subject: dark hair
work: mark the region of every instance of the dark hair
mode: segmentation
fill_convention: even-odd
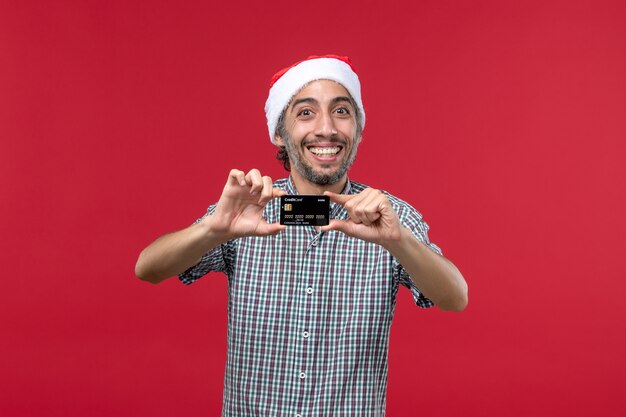
[[[291,168],[290,166],[290,162],[285,146],[278,146],[278,150],[276,155],[276,159],[281,162],[282,162],[283,166],[286,171],[290,172]],[[287,134],[284,121],[284,117],[286,110],[286,108],[281,114],[278,120],[276,129],[276,133],[282,138],[286,138],[288,134]]]
[[[276,158],[278,161],[282,162],[283,166],[286,171],[290,172],[291,168],[290,167],[290,161],[288,155],[284,146],[279,146],[277,151]]]
[[[290,172],[291,168],[290,166],[290,162],[285,146],[278,146],[276,157],[278,161],[282,162],[283,166],[286,171]],[[361,137],[362,133],[362,124],[361,126],[362,115],[355,101],[350,97],[351,103],[356,113],[356,137],[358,141]],[[286,131],[284,118],[287,108],[285,108],[279,117],[277,122],[276,133],[278,135],[283,139],[288,137],[288,133]]]

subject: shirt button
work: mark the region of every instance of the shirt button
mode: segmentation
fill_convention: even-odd
[[[296,414],[295,417],[302,417],[302,415],[300,414]]]
[[[303,372],[302,371],[299,375],[300,380],[301,379],[305,379],[306,378],[306,374]]]
[[[308,287],[306,290],[307,294],[311,294],[313,293],[313,289],[312,287]]]
[[[309,332],[307,331],[303,331],[302,335],[304,339],[305,338],[308,338],[309,336]]]
[[[317,247],[318,242],[319,241],[315,240],[310,244],[315,247],[316,245]]]

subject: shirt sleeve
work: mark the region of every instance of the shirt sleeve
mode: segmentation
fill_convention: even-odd
[[[440,255],[443,253],[440,248],[429,240],[428,235],[429,226],[422,218],[421,214],[411,207],[411,209],[407,210],[407,214],[401,218],[402,224],[409,229],[415,238],[426,245],[431,250]],[[423,295],[419,289],[415,284],[408,273],[400,263],[394,259],[395,268],[394,269],[398,284],[405,286],[411,291],[413,298],[417,306],[424,308],[434,307],[434,303],[429,299]]]
[[[205,253],[197,264],[191,267],[179,275],[179,279],[184,285],[189,285],[210,272],[226,272],[227,268],[228,268],[227,255],[230,242],[226,242],[226,243],[219,245]],[[195,225],[207,216],[212,215],[215,210],[216,204],[212,204],[207,210],[206,214],[194,222]]]

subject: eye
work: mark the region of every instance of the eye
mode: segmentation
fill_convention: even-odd
[[[312,115],[312,111],[309,109],[302,109],[296,114],[299,116],[307,117]]]
[[[350,110],[348,108],[344,107],[340,107],[335,110],[335,112],[341,115],[350,115]]]

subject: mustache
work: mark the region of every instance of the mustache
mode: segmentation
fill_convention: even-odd
[[[305,146],[311,146],[322,143],[329,143],[341,145],[347,145],[347,141],[342,139],[338,137],[331,137],[329,138],[319,139],[315,139],[303,142],[304,147]]]

